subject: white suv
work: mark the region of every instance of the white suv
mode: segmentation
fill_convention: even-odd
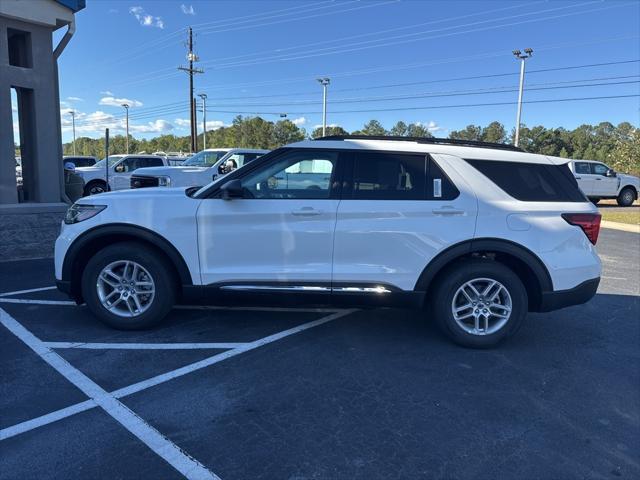
[[[591,201],[596,204],[602,199],[616,199],[619,206],[631,206],[634,201],[638,199],[638,193],[640,190],[640,178],[626,174],[618,173],[603,163],[595,161],[581,160],[574,160],[570,162],[570,167],[575,177],[580,188]]]
[[[202,186],[210,183],[219,176],[226,174],[246,164],[267,153],[268,150],[233,148],[223,148],[219,149],[206,149],[185,160],[180,166],[172,167],[140,168],[132,176],[130,182],[131,188],[141,188],[157,186],[172,187]]]
[[[595,295],[602,267],[594,246],[599,233],[600,215],[580,191],[566,161],[521,152],[513,147],[430,139],[381,139],[349,136],[303,141],[274,151],[202,188],[151,188],[104,194],[83,199],[70,208],[54,250],[57,286],[112,327],[124,329],[146,328],[159,322],[177,302],[218,302],[275,301],[280,293],[284,300],[357,305],[413,306],[427,309],[450,338],[464,346],[489,347],[514,334],[528,311],[547,311],[585,302]]]

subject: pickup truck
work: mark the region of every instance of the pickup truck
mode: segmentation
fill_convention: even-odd
[[[217,177],[228,173],[252,161],[268,152],[268,150],[234,148],[205,149],[185,161],[181,166],[171,167],[140,168],[131,177],[130,184],[131,188],[158,187],[179,187],[202,186],[211,182]]]
[[[91,167],[81,167],[75,169],[75,173],[81,176],[85,184],[84,191],[85,196],[102,193],[108,190],[118,190],[130,188],[130,178],[133,171],[140,168],[162,166],[169,166],[169,162],[166,157],[151,155],[132,154],[128,155],[111,155],[108,157],[109,161],[109,173],[108,186],[107,188],[106,169],[106,159],[101,160]]]
[[[573,173],[580,188],[587,197],[596,205],[602,199],[616,199],[618,204],[625,207],[630,206],[638,199],[638,193],[640,190],[640,178],[630,175],[615,172],[612,168],[601,162],[586,160],[572,160],[569,164],[570,168]]]

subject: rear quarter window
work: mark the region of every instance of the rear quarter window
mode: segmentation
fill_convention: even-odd
[[[581,192],[575,179],[567,164],[559,165],[468,159],[466,161],[494,183],[507,194],[520,201],[545,202],[585,202],[586,198]]]

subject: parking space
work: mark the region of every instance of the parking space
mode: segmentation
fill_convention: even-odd
[[[590,303],[548,314],[531,314],[518,335],[498,349],[486,351],[465,350],[449,344],[420,312],[394,309],[348,310],[323,309],[182,307],[173,311],[163,326],[144,332],[122,332],[109,329],[54,290],[27,291],[53,285],[51,261],[3,263],[0,274],[0,304],[0,412],[0,478],[202,478],[613,478],[640,477],[640,290],[640,235],[603,229],[599,245],[605,269],[599,293]]]

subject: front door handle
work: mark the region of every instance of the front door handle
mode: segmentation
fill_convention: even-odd
[[[451,206],[447,206],[437,209],[433,209],[432,212],[435,215],[462,215],[466,212],[463,210],[457,209]]]
[[[574,178],[577,179],[577,180],[582,178],[577,176]]]
[[[597,181],[601,181],[603,179],[601,178],[596,178]]]
[[[291,211],[292,215],[297,216],[317,216],[322,214],[323,212],[321,210],[317,210],[312,207],[302,207],[302,208],[295,210]]]

